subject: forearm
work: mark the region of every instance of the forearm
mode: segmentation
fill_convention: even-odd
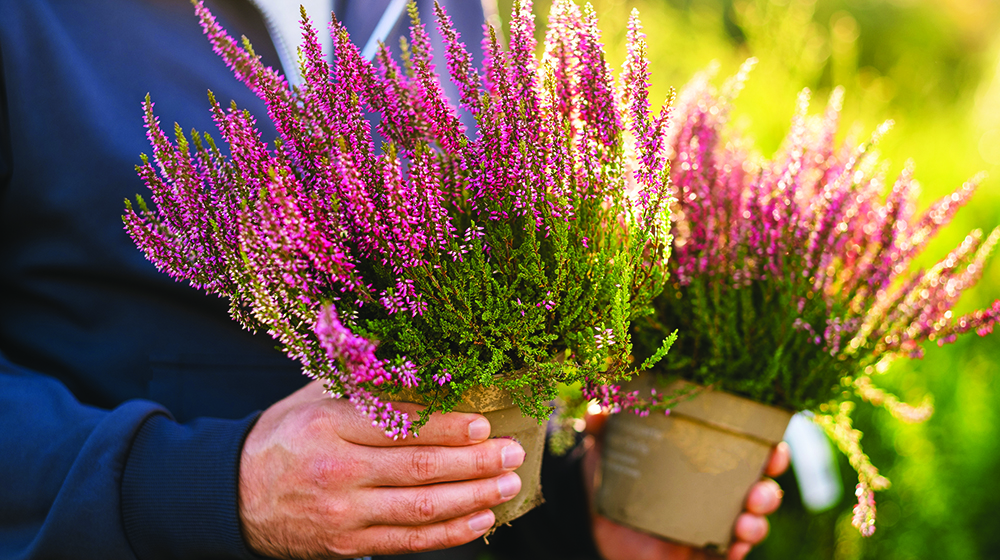
[[[245,546],[240,530],[238,504],[239,457],[243,440],[259,414],[254,414],[242,420],[200,418],[185,424],[179,424],[164,416],[155,416],[147,420],[137,434],[125,465],[121,488],[122,512],[125,531],[136,554],[141,560],[179,558],[256,558]]]
[[[152,403],[132,402],[109,412],[80,404],[63,385],[54,379],[15,366],[0,357],[0,422],[4,427],[0,432],[0,481],[0,488],[0,558],[134,558],[122,527],[119,490],[122,470],[133,437],[146,418],[160,411]]]
[[[240,445],[255,416],[240,420],[199,419],[184,425],[175,423],[164,408],[150,401],[131,400],[109,411],[81,404],[63,384],[51,377],[17,367],[0,357],[0,447],[4,452],[0,457],[0,558],[72,558],[77,559],[197,557],[204,553],[216,558],[252,558],[240,539],[237,506],[237,480]]]

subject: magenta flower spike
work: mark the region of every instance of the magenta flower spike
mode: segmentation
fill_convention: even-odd
[[[543,57],[537,58],[530,2],[515,2],[508,51],[501,48],[494,29],[486,27],[484,64],[477,68],[442,6],[434,7],[449,72],[461,96],[457,101],[477,119],[477,130],[465,130],[432,62],[432,40],[412,3],[410,37],[398,50],[382,45],[374,62],[363,59],[340,23],[331,24],[332,50],[329,60],[306,14],[302,13],[301,85],[292,87],[280,73],[262,64],[249,43],[232,39],[199,0],[194,6],[210,44],[243,83],[264,101],[279,138],[265,142],[252,114],[209,100],[223,151],[208,134],[163,133],[150,100],[143,106],[153,156],[138,167],[153,202],[126,203],[125,228],[149,260],[176,279],[230,300],[232,316],[249,329],[267,332],[313,378],[322,379],[331,393],[349,399],[390,437],[408,437],[433,411],[452,409],[472,386],[496,386],[510,391],[525,414],[547,419],[557,383],[588,380],[594,387],[630,375],[630,320],[651,311],[651,303],[666,281],[671,195],[663,134],[669,110],[652,116],[647,98],[649,72],[637,18],[630,25],[630,59],[619,84],[606,62],[594,13],[565,0],[555,2]],[[391,407],[392,397],[403,389],[416,390],[429,405],[417,420]],[[386,143],[375,147],[368,115],[378,113],[377,131]]]
[[[656,315],[638,324],[637,356],[653,354],[659,339],[676,328],[681,336],[659,367],[663,375],[726,391],[790,410],[814,410],[816,419],[848,457],[859,475],[854,523],[865,536],[875,531],[875,492],[889,485],[860,448],[861,433],[851,426],[852,395],[885,409],[907,423],[925,420],[932,412],[930,401],[910,406],[875,386],[873,378],[898,356],[921,357],[924,342],[949,343],[970,330],[986,336],[1000,318],[1000,303],[958,317],[952,311],[962,292],[975,285],[1000,238],[1000,228],[987,235],[973,230],[954,251],[928,270],[912,270],[911,262],[969,199],[984,176],[977,176],[921,213],[915,211],[919,188],[910,162],[893,181],[875,148],[892,123],[881,126],[860,146],[835,141],[843,93],[835,89],[823,114],[808,115],[809,91],[800,94],[787,138],[772,159],[764,158],[753,149],[752,142],[727,125],[733,100],[754,61],[750,61],[720,92],[709,85],[710,72],[699,75],[681,91],[670,127],[663,135],[671,165],[671,176],[676,195],[670,284],[656,302]],[[650,409],[668,407],[672,399],[664,396],[628,395],[609,387],[590,394],[605,406],[642,413]]]

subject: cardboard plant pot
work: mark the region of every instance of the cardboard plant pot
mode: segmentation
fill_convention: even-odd
[[[491,438],[506,437],[515,439],[525,450],[524,463],[514,471],[521,479],[521,490],[514,498],[493,508],[495,516],[494,528],[509,523],[539,505],[543,502],[540,475],[545,442],[545,426],[532,417],[523,415],[507,391],[494,387],[475,387],[468,390],[453,411],[478,413],[484,415],[491,424]],[[411,402],[419,404],[426,404],[419,394],[412,391],[405,390],[392,397],[393,401]]]
[[[670,414],[653,413],[643,418],[631,413],[614,414],[607,421],[602,450],[602,473],[595,501],[598,512],[618,523],[684,544],[723,552],[728,549],[737,516],[742,512],[749,488],[760,479],[774,446],[781,440],[793,413],[726,393],[707,390],[672,407]],[[652,376],[640,376],[629,389],[652,386]],[[692,385],[678,381],[665,389],[672,392]]]

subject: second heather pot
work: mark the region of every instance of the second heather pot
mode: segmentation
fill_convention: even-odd
[[[656,414],[642,417],[629,413],[613,415],[607,421],[602,453],[602,474],[596,497],[597,511],[619,523],[681,543],[722,552],[728,548],[737,516],[742,512],[748,491],[761,477],[774,445],[780,442],[793,413],[729,394],[706,390],[672,407],[670,415]],[[628,389],[652,387],[653,378],[641,375]],[[691,385],[678,382],[665,390],[672,392]]]

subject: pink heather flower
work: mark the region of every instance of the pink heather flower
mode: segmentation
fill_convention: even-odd
[[[772,158],[762,156],[742,131],[729,126],[734,99],[754,61],[750,61],[719,91],[710,84],[710,72],[699,74],[679,93],[671,122],[655,142],[644,147],[646,155],[666,154],[673,193],[674,236],[669,264],[671,284],[656,301],[656,321],[666,334],[678,328],[682,335],[662,366],[669,374],[791,410],[817,410],[817,419],[850,459],[861,480],[854,524],[866,535],[874,531],[874,493],[888,485],[861,450],[859,432],[851,427],[848,410],[840,408],[847,385],[863,400],[884,408],[903,421],[924,421],[932,412],[931,402],[911,406],[876,388],[871,380],[883,359],[922,356],[925,341],[945,345],[971,330],[987,336],[1000,318],[1000,303],[960,316],[952,312],[961,295],[981,278],[986,262],[1000,241],[1000,227],[987,234],[974,230],[943,259],[924,271],[911,266],[937,233],[971,197],[982,178],[980,174],[920,212],[912,162],[891,179],[875,148],[892,123],[879,126],[865,142],[836,140],[843,91],[835,90],[821,115],[809,115],[809,91],[799,95],[787,138]],[[587,387],[588,394],[609,408],[656,406],[616,390]],[[627,99],[632,89],[644,87],[646,69],[632,50],[620,96]],[[643,103],[631,104],[626,123],[634,131],[646,126]],[[638,37],[642,30],[630,23],[629,37]],[[636,182],[656,174],[639,171]]]
[[[390,371],[391,375],[398,380],[404,387],[411,388],[417,387],[421,380],[417,375],[419,371],[415,364],[409,360],[404,360],[401,365],[395,365],[391,366]]]
[[[856,488],[856,495],[858,499],[858,503],[854,506],[853,511],[852,525],[865,537],[871,536],[875,531],[875,515],[876,509],[875,505],[874,492],[863,483],[859,483]]]
[[[667,135],[673,160],[672,174],[677,190],[677,230],[670,267],[683,287],[701,278],[727,279],[727,290],[737,291],[757,282],[796,296],[790,325],[832,356],[855,359],[865,347],[870,356],[917,349],[910,341],[932,340],[944,345],[970,329],[987,333],[996,319],[988,311],[955,320],[950,311],[961,293],[977,281],[1000,237],[1000,230],[994,230],[985,241],[977,230],[934,268],[922,273],[908,273],[909,262],[970,197],[982,177],[978,176],[919,215],[914,212],[916,191],[912,164],[908,164],[884,199],[881,195],[884,180],[872,149],[889,127],[880,127],[868,142],[853,150],[833,145],[842,93],[836,90],[823,117],[807,116],[808,92],[802,94],[787,142],[769,162],[749,150],[749,144],[725,129],[730,100],[714,91],[700,75],[681,93],[674,123]]]
[[[615,339],[614,334],[612,329],[608,328],[595,335],[595,342],[598,348],[602,348],[608,346],[613,345]]]
[[[486,29],[483,68],[477,69],[443,7],[435,7],[448,72],[458,89],[461,104],[476,117],[478,131],[466,131],[446,97],[433,62],[432,40],[412,4],[410,38],[402,67],[384,45],[372,62],[363,58],[340,23],[331,25],[332,52],[327,54],[303,9],[302,84],[293,88],[281,74],[263,64],[248,42],[232,39],[200,0],[194,6],[213,50],[264,103],[279,138],[265,143],[253,115],[209,98],[220,147],[207,135],[164,134],[149,99],[143,109],[152,154],[137,170],[150,190],[151,206],[139,197],[123,218],[126,230],[151,262],[174,278],[229,299],[231,315],[249,329],[266,331],[311,376],[324,379],[330,392],[345,396],[392,437],[406,437],[414,425],[379,394],[402,386],[434,392],[439,407],[448,407],[482,370],[525,372],[520,378],[502,379],[507,388],[528,386],[537,398],[527,412],[544,418],[554,376],[540,376],[536,361],[568,351],[573,359],[568,376],[615,379],[624,376],[631,346],[627,334],[631,308],[609,314],[614,302],[645,306],[665,282],[671,199],[664,132],[670,108],[651,115],[647,98],[649,67],[638,19],[630,21],[629,56],[619,86],[606,61],[594,10],[555,0],[541,60],[537,56],[531,2],[518,3],[511,21],[510,48],[504,51],[493,29]],[[428,376],[420,368],[442,363],[453,367]],[[597,339],[586,336],[598,328],[609,329]],[[380,116],[373,131],[368,116]],[[386,141],[375,147],[373,132]],[[466,349],[487,349],[480,357]]]
[[[614,414],[627,410],[631,411],[635,414],[641,416],[648,415],[649,408],[658,406],[662,402],[659,396],[652,392],[648,397],[641,397],[639,391],[624,392],[619,385],[607,384],[609,385],[594,384],[588,380],[583,387],[583,397],[597,403],[601,408],[609,413]]]
[[[441,386],[451,381],[452,377],[450,373],[448,373],[446,368],[443,368],[440,373],[435,373],[432,377],[434,382]]]
[[[333,364],[333,373],[356,408],[372,420],[373,426],[377,426],[394,439],[408,436],[412,424],[406,413],[395,410],[389,402],[383,402],[358,384],[371,381],[374,386],[391,380],[390,374],[385,368],[386,364],[375,356],[375,347],[371,342],[355,335],[341,323],[333,306],[325,306],[315,327],[315,332],[320,344]],[[404,384],[412,379],[412,363],[409,369]]]

